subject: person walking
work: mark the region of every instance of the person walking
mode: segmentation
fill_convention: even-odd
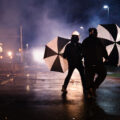
[[[85,77],[84,73],[84,69],[82,61],[81,50],[82,50],[81,47],[81,43],[78,42],[79,40],[80,35],[78,31],[74,31],[72,34],[71,41],[70,43],[66,45],[65,50],[63,54],[63,57],[67,59],[68,63],[68,73],[65,79],[64,83],[62,87],[62,90],[60,90],[64,93],[67,93],[67,87],[73,72],[75,68],[77,68],[80,74],[83,87],[83,92],[85,89],[85,80],[84,75]]]
[[[94,96],[94,97],[96,96],[95,92],[98,87],[99,89],[99,87],[104,80],[107,74],[107,71],[105,67],[103,61],[103,59],[104,57],[107,62],[108,60],[108,55],[106,49],[102,43],[100,38],[97,37],[97,29],[95,28],[90,28],[89,31],[89,37],[87,37],[84,41],[83,39],[82,46],[82,52],[84,60],[85,70],[85,77],[87,85],[88,95],[90,97]],[[97,73],[97,78],[96,76]]]

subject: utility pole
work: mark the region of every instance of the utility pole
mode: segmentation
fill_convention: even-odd
[[[108,5],[104,5],[103,8],[107,10],[107,15],[108,21],[109,23],[109,16],[110,12],[109,14],[110,10],[110,9]]]
[[[23,43],[22,30],[22,26],[20,26],[20,48],[19,52],[21,53],[21,64],[23,61]]]

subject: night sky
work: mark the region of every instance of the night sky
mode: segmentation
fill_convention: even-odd
[[[0,0],[0,16],[1,14],[0,21],[0,27],[11,27],[19,28],[20,25],[24,26],[23,27],[23,36],[24,46],[27,42],[31,46],[42,46],[57,36],[66,37],[66,38],[70,38],[71,34],[74,30],[78,30],[80,32],[81,36],[80,42],[81,41],[88,35],[87,31],[89,27],[97,27],[98,24],[114,23],[120,25],[120,0]],[[105,4],[109,5],[110,10],[109,17],[108,19],[108,14],[107,10],[103,9],[103,8],[104,3]],[[80,30],[80,26],[84,26],[84,30]]]

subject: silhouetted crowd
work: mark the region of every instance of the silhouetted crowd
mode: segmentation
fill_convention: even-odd
[[[99,87],[103,81],[104,81],[107,74],[107,71],[103,61],[104,58],[106,62],[107,60],[108,62],[108,55],[105,47],[101,41],[101,39],[97,37],[97,29],[95,28],[90,28],[89,31],[89,36],[85,39],[84,39],[82,43],[79,43],[79,41],[80,35],[78,31],[74,31],[72,34],[71,38],[71,42],[70,43],[66,45],[65,50],[63,54],[63,57],[67,59],[68,63],[68,73],[65,79],[64,83],[62,87],[62,91],[63,93],[67,93],[67,87],[73,72],[75,68],[77,68],[80,74],[83,87],[83,92],[85,96],[85,97],[89,98],[94,97],[96,97],[96,89],[99,88]]]

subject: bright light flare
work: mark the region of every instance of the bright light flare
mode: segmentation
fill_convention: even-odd
[[[110,7],[108,5],[104,5],[103,7],[104,9],[108,9]]]
[[[30,91],[30,85],[26,85],[26,91]]]
[[[3,56],[0,56],[0,59],[3,59]]]
[[[9,57],[12,57],[12,52],[11,51],[7,51],[9,52],[7,53]]]
[[[26,74],[27,77],[30,77],[30,74]]]
[[[79,27],[81,28],[79,29],[84,30],[84,27],[82,26]]]
[[[40,49],[35,49],[32,51],[32,55],[35,62],[40,63],[44,63],[43,57],[44,55],[44,49],[42,48],[38,48]]]

